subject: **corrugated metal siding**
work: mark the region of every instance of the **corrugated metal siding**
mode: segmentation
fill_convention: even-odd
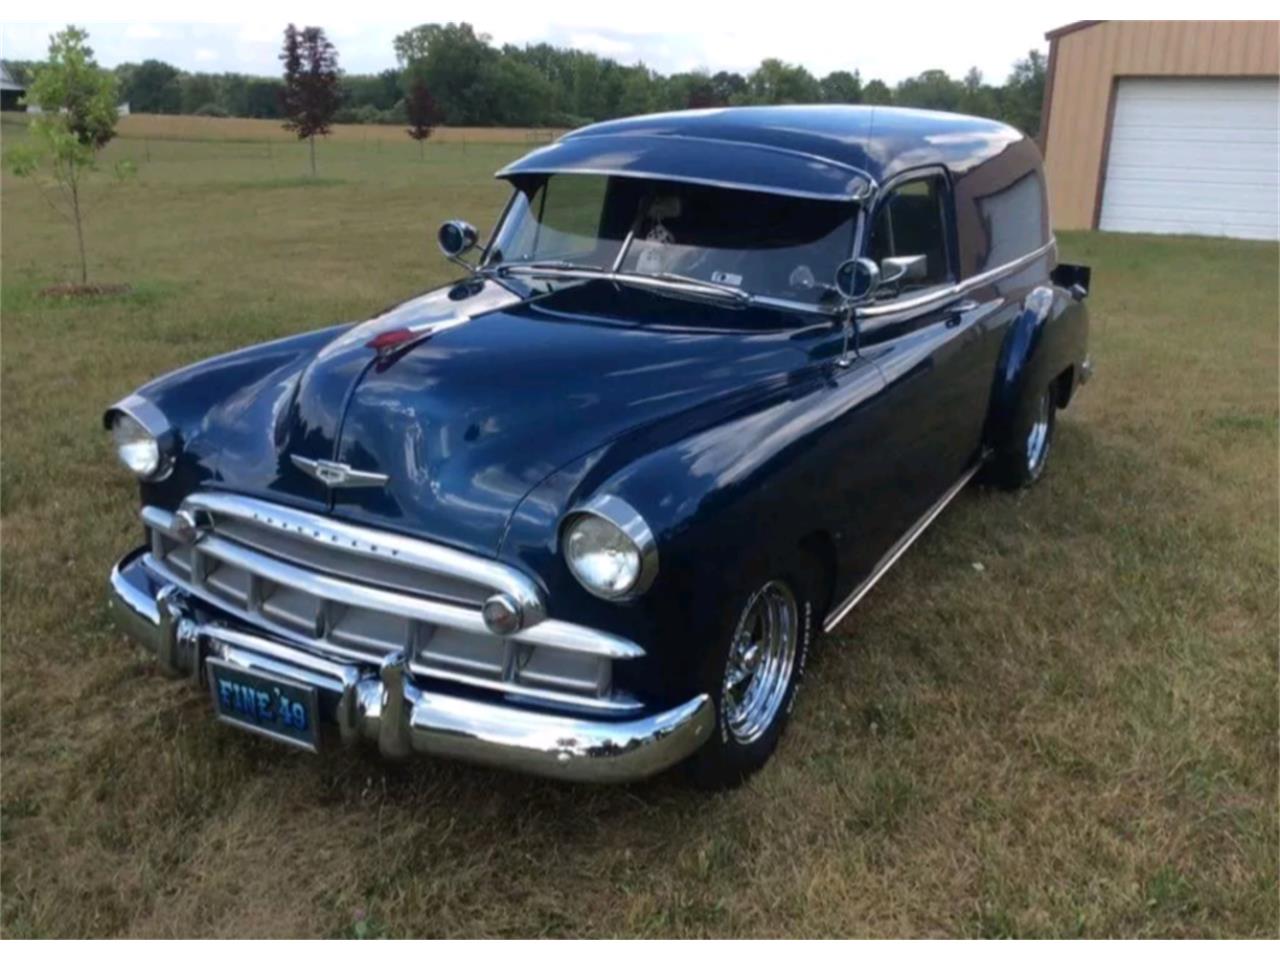
[[[1098,191],[1112,90],[1117,77],[1194,76],[1280,76],[1280,21],[1108,21],[1057,37],[1052,100],[1045,151],[1054,227],[1069,229],[1092,228],[1099,201]]]

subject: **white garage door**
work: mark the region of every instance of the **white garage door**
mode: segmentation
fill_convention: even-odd
[[[1118,81],[1100,224],[1103,230],[1214,235],[1261,239],[1280,239],[1280,144],[1278,137],[1280,82],[1273,80],[1236,79],[1123,79]]]

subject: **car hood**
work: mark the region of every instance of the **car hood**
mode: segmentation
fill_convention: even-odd
[[[207,418],[203,447],[218,450],[217,487],[299,503],[355,521],[398,530],[484,553],[497,553],[511,513],[530,489],[560,467],[621,436],[663,424],[669,442],[672,424],[714,422],[805,364],[794,317],[753,307],[733,308],[592,281],[524,300],[493,281],[479,281],[425,294],[347,331],[314,353],[239,391]],[[306,460],[332,460],[388,478],[382,485],[328,488],[304,468]],[[382,335],[407,329],[423,338],[380,353],[369,345]]]

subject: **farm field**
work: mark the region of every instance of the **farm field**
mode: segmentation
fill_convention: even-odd
[[[252,141],[296,143],[296,135],[283,127],[281,120],[269,119],[209,117],[204,116],[131,114],[120,119],[117,129],[117,138],[128,140]],[[564,131],[544,128],[478,127],[454,127],[440,126],[433,130],[430,143],[506,143],[526,145],[550,142]],[[405,125],[361,124],[335,124],[323,142],[354,143],[376,142],[416,146],[407,135]],[[23,127],[29,118],[20,114],[7,114],[4,119],[6,127]]]
[[[1060,236],[1063,257],[1094,265],[1092,353],[1099,373],[1062,417],[1045,481],[1019,496],[972,488],[959,498],[818,652],[781,751],[763,774],[735,793],[704,795],[672,775],[624,789],[562,785],[428,758],[389,767],[368,752],[300,755],[217,724],[202,693],[166,679],[112,627],[103,598],[108,565],[139,538],[134,484],[118,466],[100,423],[101,409],[150,378],[196,359],[268,338],[360,317],[455,275],[431,241],[439,220],[461,216],[488,230],[506,194],[490,175],[527,144],[429,142],[423,154],[401,133],[402,144],[335,138],[318,146],[319,178],[309,178],[304,144],[125,137],[108,146],[103,166],[132,158],[137,177],[89,192],[90,281],[131,283],[129,295],[78,301],[46,299],[40,289],[76,276],[74,237],[29,183],[4,174],[0,198],[0,534],[4,538],[0,624],[0,932],[5,936],[1275,936],[1280,933],[1277,652],[1280,554],[1277,244],[1074,233]],[[5,147],[22,134],[6,123]]]

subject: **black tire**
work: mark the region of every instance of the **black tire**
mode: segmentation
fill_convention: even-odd
[[[1051,451],[1055,430],[1057,407],[1057,385],[1055,381],[1050,383],[1035,401],[1026,404],[1020,412],[1007,441],[996,450],[984,476],[992,483],[1009,491],[1028,487],[1038,481],[1043,474]]]
[[[689,761],[688,771],[695,784],[707,789],[729,789],[739,786],[765,765],[775,750],[794,706],[821,619],[821,576],[817,565],[801,555],[783,564],[775,565],[733,595],[722,616],[715,646],[704,663],[700,679],[714,700],[716,723],[711,737]],[[730,690],[731,671],[743,665],[734,655],[742,646],[736,642],[753,611],[762,607],[784,609],[789,599],[794,605],[794,642],[785,679],[760,680],[758,689],[754,677],[736,685],[738,704]],[[753,689],[760,699],[757,712],[741,709]],[[767,658],[758,659],[762,679]],[[758,643],[757,648],[768,648],[768,643]],[[752,631],[761,624],[753,620]],[[771,710],[766,707],[776,697]]]

